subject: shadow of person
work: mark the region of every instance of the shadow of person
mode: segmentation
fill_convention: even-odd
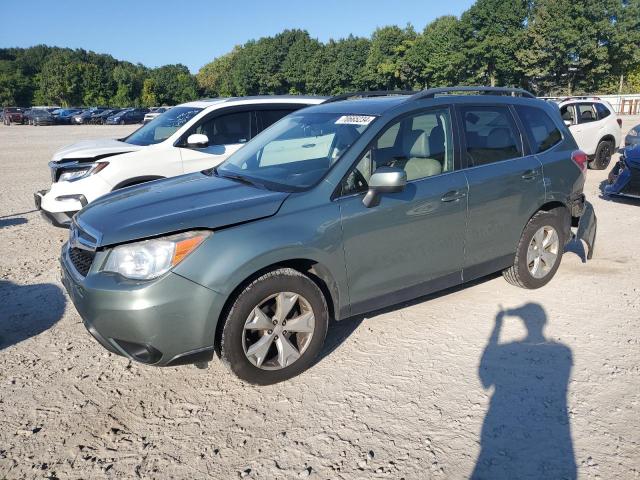
[[[60,288],[53,284],[18,285],[12,282],[0,280],[0,350],[39,334],[48,329],[60,320],[64,314],[66,299]]]
[[[500,312],[496,316],[494,329],[483,353],[479,369],[479,376],[484,388],[494,387],[490,405],[485,417],[481,434],[481,449],[471,479],[575,479],[577,474],[567,407],[567,387],[572,364],[571,350],[565,345],[544,338],[543,329],[547,319],[544,309],[539,304],[529,303],[519,308]],[[505,317],[520,317],[527,330],[527,336],[523,340],[502,344],[498,343],[501,327]]]

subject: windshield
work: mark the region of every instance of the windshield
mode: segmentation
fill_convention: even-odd
[[[348,115],[329,113],[315,113],[302,111],[286,117],[270,127],[231,156],[216,169],[217,175],[225,177],[234,177],[276,189],[291,191],[301,190],[312,186],[320,180],[329,169],[360,136],[374,119],[374,116]]]
[[[189,107],[175,107],[170,110],[156,117],[155,119],[143,126],[127,137],[123,141],[130,144],[145,146],[159,143],[165,140],[169,137],[201,111],[201,108]]]

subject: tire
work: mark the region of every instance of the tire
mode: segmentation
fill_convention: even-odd
[[[593,160],[588,164],[589,168],[595,170],[602,170],[606,168],[609,164],[611,160],[613,153],[614,148],[611,142],[607,140],[602,140],[598,145],[595,152]]]
[[[328,328],[328,308],[322,291],[310,278],[295,270],[286,268],[272,271],[261,276],[253,281],[237,295],[224,320],[219,342],[219,354],[222,360],[238,378],[253,384],[268,385],[289,379],[299,374],[311,366],[322,349]],[[300,319],[311,312],[311,333],[296,333],[286,331],[286,322],[278,321],[275,309],[281,297],[284,305],[296,298],[295,303],[284,319],[291,323],[295,319]],[[245,329],[251,318],[256,326],[258,317],[251,314],[259,308],[264,315],[260,318],[267,324],[264,328]],[[249,352],[259,344],[268,345],[261,358]],[[285,350],[293,345],[295,352],[300,355],[297,359],[279,354]],[[279,362],[281,357],[285,357],[284,366]],[[271,330],[268,322],[276,322]],[[303,324],[297,323],[298,332]],[[309,327],[306,321],[303,326]]]
[[[504,279],[513,285],[528,289],[536,289],[545,285],[552,279],[560,265],[566,240],[567,225],[565,223],[568,217],[559,209],[555,209],[548,212],[539,210],[529,221],[523,230],[517,249],[513,265],[502,272]],[[535,243],[539,247],[539,242],[534,242],[534,237],[544,228],[543,238],[552,240],[552,236],[547,238],[548,229],[554,230],[557,237],[557,247],[551,248],[551,240],[547,246],[542,242],[543,248],[534,248]],[[539,251],[546,258],[552,258],[549,254],[553,254],[555,249],[555,261],[550,265],[551,261],[545,262],[541,257],[537,258],[537,265],[540,270],[536,270],[536,261],[528,262],[528,255],[530,251],[535,259]],[[532,271],[537,272],[537,277]]]

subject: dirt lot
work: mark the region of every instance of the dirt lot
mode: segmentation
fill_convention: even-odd
[[[33,211],[32,191],[49,186],[48,161],[56,148],[82,138],[122,136],[133,127],[0,127],[0,460],[0,478],[315,478],[319,479],[348,478],[467,478],[475,471],[491,479],[505,462],[516,467],[510,478],[571,478],[575,464],[580,478],[640,478],[640,256],[636,253],[640,232],[640,203],[610,201],[599,198],[599,186],[607,172],[589,171],[586,192],[600,219],[595,259],[583,264],[579,245],[571,245],[553,282],[542,290],[528,291],[511,286],[498,276],[361,319],[346,320],[330,329],[329,346],[316,367],[290,382],[270,387],[252,387],[235,380],[218,361],[205,370],[188,367],[162,369],[140,366],[106,352],[89,336],[59,283],[58,253],[66,232],[49,225]],[[640,119],[625,119],[625,131]],[[509,310],[501,320],[500,307]]]

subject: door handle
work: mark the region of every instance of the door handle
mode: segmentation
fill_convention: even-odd
[[[452,202],[457,201],[465,197],[466,197],[466,193],[467,192],[454,190],[455,191],[450,191],[446,193],[441,197],[441,201],[444,202]]]
[[[535,169],[531,169],[524,172],[521,176],[522,179],[526,180],[530,180],[534,179],[539,176],[539,172]]]

